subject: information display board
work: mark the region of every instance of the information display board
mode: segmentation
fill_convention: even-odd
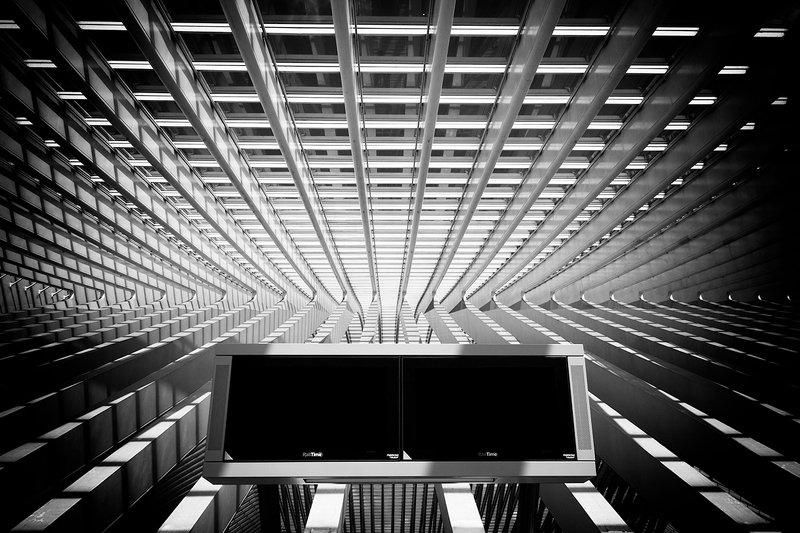
[[[224,451],[235,461],[370,460],[397,459],[400,453],[399,362],[397,357],[307,356],[253,356],[249,357],[234,357],[229,386]]]
[[[578,345],[466,345],[230,344],[217,347],[204,477],[216,483],[412,482],[417,481],[530,482],[582,481],[596,475],[582,347]]]

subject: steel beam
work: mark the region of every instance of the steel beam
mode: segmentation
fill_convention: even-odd
[[[517,228],[585,132],[652,35],[663,15],[666,3],[637,0],[626,5],[624,10],[578,88],[573,94],[565,111],[548,137],[496,225],[467,270],[442,302],[444,309],[452,309],[493,260]],[[650,138],[640,137],[636,145],[648,144]],[[634,155],[642,151],[632,147]],[[475,302],[480,306],[488,302]]]
[[[411,193],[415,195],[410,228],[404,248],[404,260],[402,265],[397,304],[397,315],[399,316],[404,306],[409,306],[405,300],[408,284],[412,269],[422,210],[438,115],[439,103],[442,92],[442,88],[455,6],[455,0],[436,0],[432,18],[433,26],[427,45],[431,51],[430,69],[425,72],[426,84],[421,98],[426,98],[424,105],[424,121],[421,133],[422,137],[418,155],[419,159],[416,185],[412,184]]]
[[[428,309],[434,300],[435,293],[451,264],[466,232],[496,164],[502,152],[502,148],[524,103],[526,96],[564,6],[565,0],[556,0],[549,2],[537,2],[530,6],[521,27],[519,39],[506,73],[504,82],[496,97],[494,110],[485,131],[481,149],[473,161],[469,179],[459,204],[443,250],[425,289],[415,309],[415,317]]]
[[[272,130],[323,251],[343,292],[341,300],[351,294],[350,304],[358,314],[363,314],[361,305],[351,285],[328,224],[300,138],[293,121],[275,65],[274,57],[268,47],[257,9],[250,0],[237,0],[222,3],[222,7]],[[143,0],[151,16],[158,16],[161,35],[174,35],[168,24],[166,14],[156,13],[147,0]],[[212,105],[207,92],[202,91],[203,103],[210,108],[205,114],[211,114],[228,136],[230,136],[222,118]],[[148,47],[145,52],[152,62],[158,56],[155,44],[148,39],[140,44]],[[142,38],[147,38],[147,27],[152,21],[143,19],[136,21],[137,33],[142,31]],[[125,0],[131,8],[132,15],[143,8],[140,0]],[[185,69],[194,73],[188,58],[184,53],[179,57]],[[256,177],[250,168],[248,175],[249,187],[258,188]],[[282,242],[279,238],[275,243],[283,250],[290,250],[289,245],[294,246],[294,242]],[[290,253],[287,257],[295,266],[302,258],[298,249],[296,260]],[[315,277],[308,266],[297,272],[305,272],[309,281]],[[240,151],[231,137],[237,156],[241,157]],[[290,239],[282,225],[283,240]],[[180,90],[180,80],[176,80],[176,89]]]

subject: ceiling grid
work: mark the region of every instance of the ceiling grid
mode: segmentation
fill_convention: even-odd
[[[620,230],[728,148],[721,142],[602,236],[579,251],[575,237],[657,160],[661,160],[736,81],[750,74],[760,53],[770,53],[763,43],[785,40],[787,29],[754,16],[751,28],[736,24],[739,49],[732,48],[684,95],[683,105],[653,106],[653,100],[676,76],[685,57],[713,31],[715,13],[688,14],[669,4],[649,11],[635,2],[548,2],[550,25],[541,36],[540,58],[512,58],[522,36],[539,30],[525,15],[546,5],[536,2],[413,2],[395,5],[370,1],[324,2],[176,2],[152,4],[163,20],[163,31],[187,54],[182,73],[200,84],[182,95],[173,83],[145,40],[128,32],[132,19],[107,6],[92,8],[72,0],[63,4],[79,30],[175,149],[230,224],[220,226],[144,153],[132,131],[121,131],[30,35],[23,35],[12,14],[1,14],[0,27],[29,71],[54,87],[58,98],[109,144],[158,195],[225,254],[252,274],[276,270],[270,285],[281,279],[304,290],[317,285],[332,296],[331,309],[348,292],[355,310],[378,297],[382,332],[406,332],[404,305],[423,313],[433,300],[449,310],[464,296],[480,307],[496,293],[534,275],[542,261],[570,244],[570,265]],[[618,169],[601,177],[594,169],[624,144],[625,136],[650,115],[654,127]],[[204,97],[220,121],[210,129],[186,106],[193,92]],[[239,158],[247,178],[237,183],[230,157]],[[626,24],[638,30],[636,49],[628,46]],[[248,242],[269,260],[256,265]],[[529,63],[529,85],[514,66]],[[753,130],[754,117],[741,117],[743,131]],[[602,84],[602,95],[589,106],[581,95],[595,95]],[[333,11],[337,6],[350,10],[337,22]],[[228,149],[212,140],[226,131]],[[262,38],[248,41],[247,24]],[[520,99],[513,109],[505,98],[513,93]],[[113,186],[98,179],[98,185],[118,195]],[[538,284],[554,271],[535,275]],[[775,103],[785,105],[787,95],[779,94]],[[443,36],[436,56],[437,34]]]

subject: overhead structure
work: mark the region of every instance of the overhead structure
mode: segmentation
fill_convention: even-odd
[[[427,311],[442,280],[450,268],[454,257],[464,237],[503,150],[517,116],[521,109],[562,10],[564,3],[557,0],[553,2],[539,2],[529,7],[524,21],[520,27],[517,43],[505,73],[501,88],[497,94],[475,158],[467,175],[467,182],[462,197],[459,201],[443,250],[429,281],[417,305],[416,314]]]
[[[563,483],[537,491],[518,483],[441,487],[443,510],[431,483],[353,484],[336,494],[335,522],[348,531],[435,531],[453,524],[454,501],[476,502],[468,528],[512,532],[536,523],[541,531],[788,531],[796,529],[796,496],[800,491],[800,406],[797,242],[798,90],[792,67],[799,52],[797,3],[769,0],[733,7],[729,2],[545,0],[303,1],[15,0],[0,3],[0,513],[0,530],[135,531],[167,530],[250,531],[265,519],[293,533],[304,530],[316,488],[279,485],[268,496],[246,485],[217,486],[199,477],[206,441],[214,351],[231,343],[582,344],[598,475],[585,483]],[[463,402],[471,435],[498,434],[514,393],[479,385],[449,395]],[[286,406],[325,401],[325,394],[282,383]],[[270,435],[292,431],[292,416],[273,424],[251,420],[243,408],[243,439],[253,423]],[[423,409],[439,445],[458,432]],[[369,389],[351,378],[352,405],[370,403]],[[337,427],[356,442],[369,425]]]

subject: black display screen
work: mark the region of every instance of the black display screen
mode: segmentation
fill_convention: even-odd
[[[230,380],[224,448],[233,461],[393,460],[400,458],[399,357],[240,356],[234,358]]]
[[[403,450],[413,460],[448,461],[507,461],[575,459],[576,453],[567,365],[564,358],[540,358],[505,356],[471,356],[467,357],[403,357]]]

